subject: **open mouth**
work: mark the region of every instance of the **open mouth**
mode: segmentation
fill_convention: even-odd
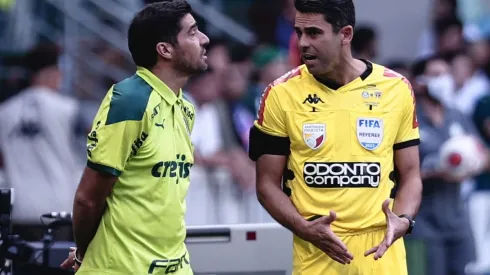
[[[317,57],[313,55],[309,54],[303,54],[302,57],[304,61],[312,61],[317,59]]]

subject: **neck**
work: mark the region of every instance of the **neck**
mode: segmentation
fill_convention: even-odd
[[[184,87],[188,80],[189,76],[185,75],[184,75],[169,67],[157,64],[151,70],[151,72],[163,82],[178,96],[180,92],[180,90]]]
[[[335,82],[342,86],[347,84],[351,82],[360,76],[367,68],[366,64],[362,61],[354,58],[349,54],[341,56],[341,57],[336,65],[328,72],[324,74],[317,76],[321,79],[327,79]]]

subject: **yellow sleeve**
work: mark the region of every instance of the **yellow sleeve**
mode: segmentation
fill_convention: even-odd
[[[137,103],[131,106],[129,100],[113,100],[117,97],[117,93],[112,88],[102,102],[97,114],[96,114],[92,128],[87,139],[87,153],[88,157],[87,166],[97,171],[109,173],[116,176],[120,176],[131,156],[135,155],[144,142],[148,135],[143,128],[143,122],[146,118],[146,114],[142,105]]]
[[[267,87],[262,96],[258,113],[258,117],[254,124],[256,128],[265,133],[269,135],[281,137],[287,137],[285,122],[285,113],[282,109],[277,92],[273,86]]]
[[[397,93],[401,93],[401,103],[403,107],[401,119],[395,141],[394,147],[396,150],[420,144],[419,130],[417,118],[416,113],[416,104],[414,95],[413,90],[410,83],[405,78],[398,86],[399,88]]]
[[[285,113],[281,106],[276,90],[270,85],[265,91],[262,97],[258,114],[258,117],[253,126],[250,132],[249,145],[249,156],[252,161],[257,161],[259,157],[266,154],[273,155],[282,155],[286,156],[290,154],[290,141],[286,129],[285,121],[286,121]]]

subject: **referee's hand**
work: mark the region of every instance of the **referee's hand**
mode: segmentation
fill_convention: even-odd
[[[386,216],[387,227],[383,241],[378,245],[372,248],[365,252],[365,257],[375,252],[374,257],[375,261],[376,260],[380,259],[385,253],[387,250],[396,240],[405,235],[409,227],[408,220],[404,218],[400,218],[389,209],[390,199],[388,199],[383,202],[382,206],[382,210]]]
[[[336,236],[332,230],[330,225],[336,218],[336,212],[330,211],[330,216],[324,216],[310,222],[305,230],[304,230],[302,238],[316,246],[334,260],[342,264],[349,264],[352,259],[353,259],[353,255],[348,251],[346,245]]]

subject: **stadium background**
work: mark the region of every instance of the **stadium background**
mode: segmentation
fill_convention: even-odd
[[[197,105],[197,121],[193,136],[198,164],[193,167],[191,187],[189,191],[187,223],[194,226],[209,225],[265,223],[273,221],[257,203],[254,194],[254,169],[246,154],[248,130],[255,116],[259,97],[267,84],[297,65],[297,56],[292,46],[294,10],[293,0],[187,0],[193,7],[200,27],[212,40],[208,53],[211,70],[191,80],[184,91]],[[86,135],[101,99],[111,85],[131,75],[135,71],[127,47],[126,30],[134,13],[149,0],[0,0],[0,101],[3,103],[16,96],[29,86],[29,70],[26,65],[26,54],[33,48],[54,43],[59,47],[59,65],[62,75],[62,88],[56,96],[68,97],[78,105],[78,117],[73,128],[77,129],[72,152],[81,170],[85,159],[85,145]],[[390,67],[407,76],[414,61],[442,50],[434,39],[434,17],[447,0],[374,0],[366,1],[356,0],[357,24],[354,45],[355,55]],[[468,61],[461,66],[472,73],[462,81],[471,84],[472,77],[476,75],[487,83],[476,87],[483,90],[490,87],[488,81],[490,53],[490,2],[486,0],[460,0],[456,11],[441,16],[456,16],[464,26],[463,30],[454,29],[454,21],[448,20],[448,26],[440,28],[447,38],[449,46],[468,50],[464,54]],[[411,240],[407,245],[411,274],[421,274],[426,260],[423,241]],[[474,181],[465,181],[461,197],[467,203],[476,191]],[[4,170],[0,181],[3,186],[10,187],[8,171]],[[49,204],[50,200],[47,195],[36,200],[40,205]],[[454,67],[454,79],[460,79],[459,71]],[[480,215],[469,211],[469,216]],[[79,182],[65,183],[75,186]],[[490,246],[482,249],[490,252]],[[464,38],[459,44],[458,36]],[[73,194],[67,191],[66,197]]]

